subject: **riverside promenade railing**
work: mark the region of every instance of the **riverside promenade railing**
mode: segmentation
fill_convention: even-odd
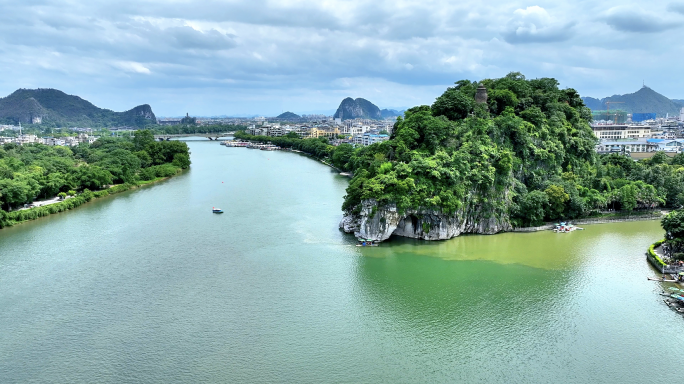
[[[611,217],[603,218],[599,217],[595,218],[580,219],[571,221],[573,225],[592,224],[598,224],[622,222],[653,220],[661,219],[663,216],[662,212],[658,211],[649,214],[635,215],[629,215],[620,217],[610,218]],[[556,224],[546,224],[542,226],[513,228],[513,232],[533,232],[553,229]]]
[[[663,265],[659,263],[656,259],[647,252],[646,252],[647,259],[653,267],[661,273],[666,274],[677,274],[684,271],[684,266],[672,265]]]

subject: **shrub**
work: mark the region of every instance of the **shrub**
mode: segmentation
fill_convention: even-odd
[[[152,180],[156,178],[156,172],[154,167],[149,167],[151,168],[146,168],[141,170],[138,175],[141,180],[146,181]]]
[[[173,176],[178,173],[179,169],[176,167],[172,165],[168,164],[162,164],[164,165],[160,165],[153,167],[155,168],[156,176],[159,177],[169,177]]]
[[[650,246],[648,250],[648,253],[663,266],[664,266],[668,265],[655,253],[654,249],[662,244],[665,240],[660,240]]]

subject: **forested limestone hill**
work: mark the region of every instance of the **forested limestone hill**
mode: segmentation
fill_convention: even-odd
[[[344,120],[360,118],[377,120],[382,119],[382,114],[380,110],[376,105],[365,99],[361,98],[354,99],[350,98],[346,98],[341,103],[334,116],[336,118],[341,118]]]
[[[586,97],[582,98],[587,107],[593,110],[606,110],[607,106],[606,101],[622,102],[610,105],[610,109],[621,109],[631,113],[656,113],[658,117],[665,117],[669,112],[670,116],[679,114],[681,109],[684,105],[680,100],[671,100],[648,87],[644,86],[638,91],[631,94],[619,95],[615,95],[601,99]]]
[[[382,109],[381,112],[381,117],[384,118],[388,118],[402,116],[403,114],[403,112],[392,109]]]
[[[58,127],[70,126],[85,127],[115,127],[122,126],[143,127],[150,124],[156,124],[156,117],[148,104],[141,105],[124,112],[116,112],[106,109],[99,108],[87,101],[77,96],[69,95],[61,91],[53,89],[20,89],[6,97],[0,99],[0,121],[13,124],[21,123],[27,124],[40,122],[44,125]]]
[[[301,118],[302,117],[292,112],[290,112],[288,111],[281,114],[276,117],[277,119],[288,120],[296,120]]]
[[[627,157],[618,155],[600,156],[595,153],[596,139],[589,125],[591,112],[574,89],[560,89],[555,78],[528,79],[518,73],[512,73],[503,78],[482,80],[482,88],[475,82],[463,80],[447,90],[430,106],[419,106],[406,110],[404,118],[397,121],[390,140],[349,151],[342,157],[335,150],[331,157],[337,166],[354,173],[342,208],[346,215],[340,227],[363,238],[383,240],[395,235],[433,240],[450,238],[463,233],[493,233],[509,230],[513,227],[538,225],[546,221],[583,217],[608,207],[626,211],[660,206],[677,207],[684,204],[684,154],[672,159],[660,152],[650,160],[636,163]]]

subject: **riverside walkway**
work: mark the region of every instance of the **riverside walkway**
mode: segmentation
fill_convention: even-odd
[[[40,207],[49,205],[65,201],[65,200],[70,198],[73,196],[68,196],[64,199],[59,198],[61,197],[55,197],[50,199],[39,201],[35,201],[27,206],[28,207],[23,207],[16,210],[28,210],[28,209]]]
[[[661,273],[666,274],[672,274],[676,275],[684,271],[684,265],[683,265],[676,261],[672,261],[664,252],[663,246],[654,247],[654,251],[658,257],[666,263],[673,263],[664,265],[661,264],[653,257],[647,252],[646,254],[648,260],[652,265],[655,268]]]

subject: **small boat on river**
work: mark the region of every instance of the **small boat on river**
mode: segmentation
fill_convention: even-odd
[[[558,224],[557,223],[553,230],[554,232],[559,233],[564,233],[571,232],[577,230],[583,230],[583,228],[581,228],[569,223],[562,222]]]
[[[358,239],[358,244],[355,245],[358,247],[376,247],[379,245],[377,241],[372,240]]]
[[[216,207],[212,208],[212,212],[215,213],[223,213],[223,210],[218,208],[214,208]]]

